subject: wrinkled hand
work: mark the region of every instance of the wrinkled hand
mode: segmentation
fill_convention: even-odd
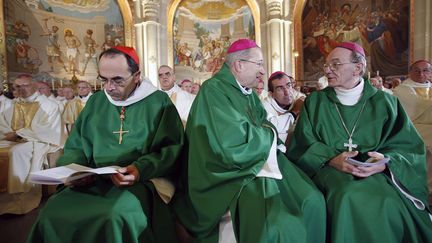
[[[374,165],[367,167],[363,166],[359,166],[357,167],[359,171],[352,174],[358,177],[368,177],[377,173],[379,173],[385,170],[386,168],[386,164],[382,164],[380,165]],[[378,152],[368,152],[368,156],[377,160],[379,160],[384,159],[384,155]]]
[[[329,163],[329,165],[340,171],[354,175],[353,172],[358,173],[361,171],[355,166],[351,164],[346,161],[348,158],[355,157],[358,153],[358,151],[352,151],[350,152],[343,152],[330,160]]]
[[[17,132],[9,132],[5,134],[4,140],[15,142],[18,141],[19,136],[15,133]]]
[[[301,109],[302,109],[305,99],[304,97],[301,97],[296,100],[295,100],[293,105],[290,111],[294,113],[299,117]]]
[[[358,151],[352,151],[350,152],[344,152],[330,160],[329,165],[343,172],[351,174],[358,177],[368,177],[374,174],[379,173],[385,170],[386,166],[385,164],[369,166],[370,167],[360,166],[356,166],[351,164],[346,161],[348,158],[355,157],[358,153]],[[377,160],[383,159],[384,155],[378,152],[368,152],[368,156]]]
[[[111,175],[111,179],[114,184],[118,187],[132,185],[139,180],[139,172],[137,168],[133,165],[129,165],[118,170],[119,173],[118,173]]]

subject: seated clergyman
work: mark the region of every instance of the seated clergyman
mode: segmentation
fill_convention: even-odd
[[[396,97],[378,90],[362,78],[366,68],[366,60],[363,48],[355,43],[343,42],[330,52],[323,67],[329,86],[324,90],[312,93],[306,99],[287,153],[288,157],[311,177],[326,197],[327,209],[329,242],[432,242],[432,219],[427,200],[427,196],[424,143]],[[350,163],[349,158],[365,161],[369,158],[380,160],[385,157],[390,159],[389,164],[377,164],[369,166],[357,166]]]
[[[297,118],[300,114],[300,111],[303,105],[304,100],[303,96],[294,101],[294,79],[282,71],[278,71],[269,76],[268,82],[269,96],[262,101],[263,105],[267,112],[267,118],[276,128],[280,139],[286,144],[287,142],[288,135],[293,133],[294,128],[294,124]]]
[[[38,87],[30,74],[20,74],[15,79],[13,85],[16,92],[17,96],[13,103],[13,107],[4,111],[0,116],[0,131],[3,135],[2,139],[8,141],[17,143],[9,149],[9,168],[7,188],[7,192],[0,194],[0,214],[8,213],[17,214],[24,214],[39,206],[42,194],[41,187],[27,182],[27,177],[30,172],[41,170],[47,163],[47,154],[58,151],[62,146],[60,113],[58,104],[37,91]]]
[[[41,211],[29,237],[29,242],[176,242],[176,236],[168,204],[174,192],[174,188],[165,177],[172,173],[183,143],[183,129],[181,121],[174,105],[166,94],[156,89],[149,81],[141,80],[138,56],[133,48],[120,46],[116,46],[101,53],[99,61],[99,78],[104,84],[104,92],[98,92],[91,97],[77,120],[64,148],[64,154],[58,161],[59,166],[76,163],[90,167],[98,167],[117,165],[122,167],[117,173],[109,177],[88,177],[75,181],[52,196]]]

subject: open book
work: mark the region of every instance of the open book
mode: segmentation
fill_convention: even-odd
[[[39,184],[53,185],[62,184],[85,177],[90,175],[99,174],[113,174],[118,172],[116,171],[122,167],[116,166],[112,166],[97,168],[92,168],[72,163],[72,164],[34,172],[31,172],[28,178],[28,182],[32,183]]]
[[[348,158],[347,161],[349,163],[356,166],[370,167],[371,166],[385,164],[389,162],[390,160],[390,158],[384,158],[380,160],[378,160],[374,158],[370,158],[365,161],[366,162],[359,161],[355,159],[351,158]]]

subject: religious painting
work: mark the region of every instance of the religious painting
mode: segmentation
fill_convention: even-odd
[[[188,79],[194,82],[200,83],[209,78],[220,69],[224,62],[227,50],[231,43],[238,39],[245,38],[255,39],[255,23],[249,7],[245,0],[223,1],[211,1],[188,0],[180,2],[175,14],[173,26],[173,55],[176,78],[180,81],[184,79]]]
[[[123,19],[118,4],[116,0],[89,0],[85,1],[69,0],[11,0],[4,3],[6,38],[6,49],[9,76],[13,77],[15,74],[25,72],[33,74],[37,80],[51,82],[53,89],[61,85],[66,84],[71,80],[85,80],[93,83],[97,76],[97,57],[104,50],[112,46],[124,44],[124,28]]]
[[[317,80],[324,75],[322,67],[328,54],[338,43],[346,41],[356,42],[365,48],[368,65],[368,72],[374,75],[378,72],[380,76],[401,75],[407,74],[409,65],[410,1],[406,0],[308,0],[305,4],[302,17],[302,38],[303,76],[303,80]]]

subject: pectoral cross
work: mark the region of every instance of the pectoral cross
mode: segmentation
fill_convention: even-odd
[[[348,147],[348,151],[352,151],[352,148],[357,148],[358,145],[357,144],[353,144],[352,142],[352,138],[349,138],[348,141],[348,143],[344,143],[344,147]]]
[[[122,142],[122,136],[124,133],[128,133],[129,132],[128,130],[126,131],[123,130],[123,123],[122,121],[120,128],[120,130],[118,131],[113,131],[114,134],[119,134],[119,144],[123,143]]]
[[[122,136],[124,133],[128,133],[130,131],[124,131],[123,128],[123,122],[125,118],[125,109],[124,105],[121,109],[120,118],[121,123],[120,126],[120,130],[118,131],[113,131],[114,134],[119,134],[119,144],[123,143],[122,142]]]

